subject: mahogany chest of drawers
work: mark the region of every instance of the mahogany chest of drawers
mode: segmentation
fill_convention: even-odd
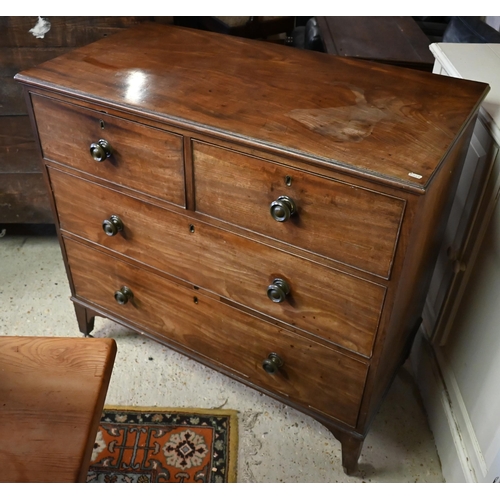
[[[168,26],[142,25],[74,51],[15,76],[24,86],[38,140],[47,186],[50,191],[80,330],[89,335],[96,314],[111,318],[310,415],[326,425],[342,443],[344,469],[350,474],[356,467],[364,437],[392,379],[407,354],[418,325],[437,250],[464,159],[477,110],[488,89],[486,84],[446,78],[416,71],[302,51],[278,45]]]

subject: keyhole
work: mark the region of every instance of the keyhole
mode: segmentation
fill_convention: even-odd
[[[100,128],[103,129],[105,128],[105,125],[103,120],[100,120]]]
[[[288,175],[286,176],[285,177],[285,183],[287,186],[291,186],[292,184],[292,177]]]

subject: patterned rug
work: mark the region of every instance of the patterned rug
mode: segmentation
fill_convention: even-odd
[[[88,483],[220,483],[236,481],[237,430],[237,412],[233,410],[196,410],[186,409],[105,407],[97,435],[87,479]]]

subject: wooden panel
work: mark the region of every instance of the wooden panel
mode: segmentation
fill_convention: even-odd
[[[38,16],[0,16],[0,172],[29,172],[38,170],[38,161],[34,161],[36,154],[31,129],[25,117],[27,112],[21,85],[12,78],[17,72],[36,66],[45,61],[59,56],[77,46],[85,45],[129,27],[147,19],[162,23],[172,23],[172,18],[123,17],[101,16],[78,17],[66,16],[44,18],[50,20],[51,28],[43,38],[37,38],[29,31],[37,24]],[[21,176],[0,179],[2,186],[0,194],[2,205],[10,207],[0,215],[1,222],[46,223],[52,221],[48,199],[43,193],[41,178],[37,176],[28,177],[23,181]]]
[[[0,173],[0,223],[53,223],[54,221],[49,201],[49,198],[44,180],[42,174],[31,173],[7,174]]]
[[[38,16],[1,16],[0,21],[0,115],[11,115],[26,114],[26,109],[20,86],[13,78],[18,72],[32,67],[63,54],[78,46],[82,46],[116,33],[123,29],[128,28],[146,20],[164,23],[172,22],[172,18],[144,17],[115,17],[105,16],[79,17],[63,16],[55,17],[51,16],[43,18],[49,20],[51,27],[43,38],[36,38],[29,30],[33,28],[38,20]]]
[[[20,173],[24,172],[41,173],[39,156],[33,136],[32,129],[28,116],[14,116],[12,117],[0,117],[0,173]]]
[[[25,115],[27,112],[21,85],[14,80],[14,76],[20,71],[33,67],[43,62],[54,58],[70,50],[69,48],[55,48],[51,47],[35,48],[0,48],[0,115]]]
[[[488,90],[488,86],[482,83],[439,77],[425,72],[331,56],[265,42],[152,23],[143,24],[109,37],[26,71],[19,78],[28,84],[49,87],[57,86],[60,92],[82,97],[95,96],[98,101],[123,108],[129,107],[139,114],[179,123],[218,135],[255,143],[264,148],[276,148],[284,153],[292,152],[332,166],[340,166],[368,178],[419,190],[426,186],[447,151]],[[137,82],[137,96],[130,93],[131,81]]]
[[[328,52],[341,56],[368,59],[391,64],[398,64],[408,67],[419,68],[431,71],[435,59],[429,49],[430,41],[417,24],[411,17],[397,16],[371,16],[367,17],[359,16],[343,16],[341,17],[322,17],[320,24],[323,39],[327,41],[326,45]]]
[[[360,421],[366,419],[369,423],[378,409],[376,401],[385,394],[397,370],[408,355],[420,321],[439,250],[439,245],[444,233],[470,142],[475,121],[471,119],[460,139],[450,151],[446,158],[443,167],[439,172],[426,196],[417,200],[416,214],[411,232],[408,236],[408,250],[405,257],[405,264],[399,279],[397,293],[394,298],[390,322],[387,328],[384,344],[379,344],[380,358],[377,369],[377,382],[373,389],[373,400],[365,402],[370,406],[371,414],[366,414],[362,407]]]
[[[40,162],[33,137],[31,125],[27,116],[0,117],[0,223],[53,223],[53,218],[46,186],[41,173]]]
[[[317,16],[316,19],[320,32],[320,36],[322,41],[325,52],[332,55],[339,55],[329,29],[328,22],[327,23],[328,17],[322,16]]]
[[[35,95],[31,95],[44,158],[59,162],[90,174],[170,202],[185,207],[183,141],[181,136],[111,116],[104,112],[100,113]],[[101,162],[94,161],[89,151],[90,145],[100,139],[108,140],[113,150],[111,157]]]
[[[0,336],[0,424],[0,482],[10,483],[85,482],[95,439],[116,353],[116,342],[112,339],[97,339]]]
[[[146,329],[228,368],[238,376],[273,392],[283,395],[300,404],[308,405],[350,425],[355,425],[367,370],[365,364],[244,313],[220,302],[209,298],[145,271],[66,239],[65,244],[77,296],[94,303],[116,315],[132,322],[141,330]],[[270,375],[263,370],[262,363],[271,352],[276,352],[284,360],[284,366],[276,375]],[[114,292],[125,285],[132,290],[134,298],[121,306],[114,300]],[[310,368],[314,359],[314,369]]]
[[[43,19],[50,22],[50,30],[41,38],[37,38],[29,31],[37,24],[38,16],[2,16],[0,20],[0,47],[75,47],[85,45],[117,32],[121,29],[133,26],[149,18],[132,16],[44,16]]]
[[[147,254],[147,264],[175,276],[294,326],[348,349],[369,357],[376,334],[385,295],[385,287],[315,264],[180,215],[139,201],[55,170],[49,169],[62,229],[92,241],[137,260],[144,261]],[[267,296],[267,287],[278,277],[286,280],[292,290],[283,303],[274,303]],[[103,220],[109,218],[113,214],[119,216],[124,224],[124,230],[111,238],[105,234],[101,226]],[[356,310],[355,318],[350,314]]]
[[[383,277],[389,277],[405,204],[404,200],[391,197],[355,186],[301,172],[286,166],[233,152],[229,150],[198,142],[193,142],[193,157],[196,192],[196,211],[203,213],[272,237]],[[297,211],[287,222],[276,222],[270,214],[269,205],[281,195],[288,195],[297,204]],[[285,176],[291,176],[291,186],[286,186]]]

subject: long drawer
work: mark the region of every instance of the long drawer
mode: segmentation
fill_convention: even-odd
[[[198,141],[193,141],[193,163],[196,191],[195,195],[196,211],[286,242],[351,266],[385,278],[389,278],[405,206],[404,200],[353,185],[311,174],[277,163],[264,160]],[[283,204],[294,207],[295,213],[289,217]],[[284,220],[276,221],[270,213],[270,207],[273,202],[276,217]],[[283,201],[283,195],[292,200],[292,204],[287,200]]]
[[[106,180],[150,195],[183,207],[185,206],[185,193],[183,147],[183,140],[181,136],[110,115],[104,112],[98,112],[34,94],[32,100],[43,155],[45,159],[57,162]],[[108,142],[112,150],[111,155],[102,161],[94,160],[89,147],[102,139]]]
[[[226,368],[244,380],[326,414],[351,426],[355,426],[367,372],[367,364],[247,314],[232,307],[163,278],[66,238],[65,246],[76,292],[76,296],[130,322],[140,330],[161,335],[166,339]],[[115,298],[115,292],[124,293],[123,287],[127,287],[133,295],[120,305]],[[263,369],[263,362],[267,360],[268,369],[276,369],[274,375]],[[275,358],[268,356],[273,353],[277,354],[283,365],[277,366]]]
[[[62,229],[149,265],[267,315],[275,318],[355,352],[370,356],[377,331],[386,291],[385,287],[312,262],[187,217],[138,200],[49,167],[51,183],[55,196],[60,224]],[[117,215],[124,228],[111,237],[103,231],[102,222],[110,219]],[[280,286],[282,279],[289,287],[288,294],[282,296]]]

